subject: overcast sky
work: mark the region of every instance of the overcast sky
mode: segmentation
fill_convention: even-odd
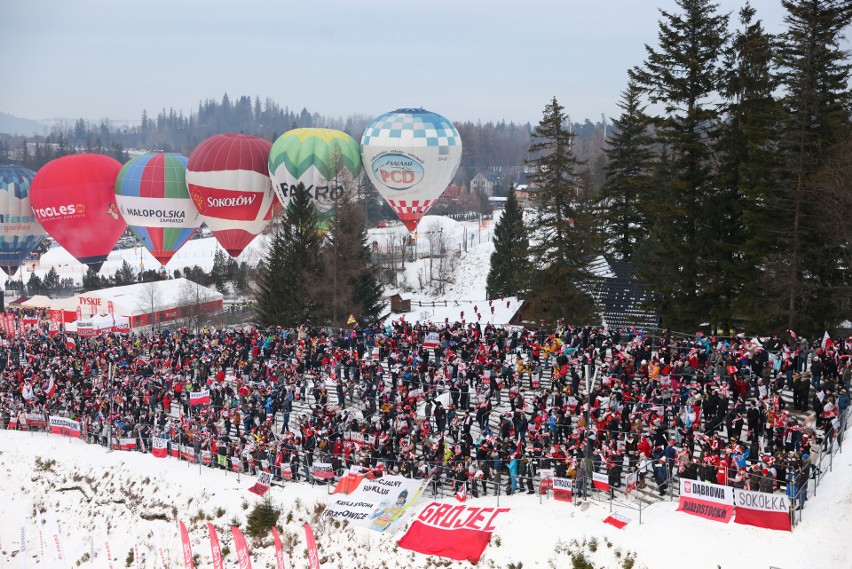
[[[544,105],[555,95],[574,121],[618,115],[616,103],[625,86],[627,68],[643,63],[645,43],[656,45],[658,8],[675,10],[675,0],[430,0],[426,1],[360,0],[266,1],[162,0],[0,0],[0,66],[4,77],[0,91],[0,111],[32,119],[60,117],[95,119],[138,120],[144,108],[153,116],[165,107],[191,113],[202,99],[245,96],[269,97],[297,111],[303,108],[328,116],[375,115],[400,107],[421,106],[455,120],[505,120],[538,122]],[[784,13],[779,0],[752,0],[769,31],[780,31]],[[722,11],[736,13],[745,0],[719,0]]]

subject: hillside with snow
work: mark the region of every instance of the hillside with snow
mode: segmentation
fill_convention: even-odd
[[[247,514],[260,499],[247,491],[255,480],[232,473],[136,452],[107,452],[104,448],[44,433],[2,432],[0,436],[0,485],[3,489],[4,514],[0,519],[0,566],[52,567],[41,560],[46,546],[39,532],[39,517],[48,512],[57,518],[68,567],[124,567],[134,547],[144,568],[154,567],[154,547],[169,550],[171,567],[182,567],[178,519],[186,522],[199,567],[212,567],[207,522],[216,526],[222,545],[231,551],[225,556],[225,567],[236,567],[236,558],[228,529],[234,523],[245,529]],[[610,512],[605,503],[578,506],[525,494],[499,497],[499,507],[511,508],[497,528],[477,567],[571,567],[571,555],[580,552],[597,568],[630,567],[624,560],[633,558],[635,568],[662,569],[759,567],[841,569],[852,567],[846,546],[852,521],[852,454],[848,451],[835,457],[834,469],[807,504],[801,524],[789,533],[710,521],[675,511],[677,502],[660,502],[643,510],[641,526],[635,512],[625,512],[634,519],[622,530],[602,522]],[[392,536],[343,523],[325,520],[316,514],[329,498],[328,487],[289,482],[270,490],[271,501],[283,511],[280,521],[285,553],[294,569],[308,568],[302,522],[313,525],[323,568],[471,567],[470,563],[445,560],[404,550],[396,544],[411,520]],[[248,542],[254,568],[274,567],[272,539]],[[496,496],[468,500],[471,505],[497,507]],[[412,509],[415,513],[433,498],[428,489]],[[24,528],[26,551],[20,552],[20,528]]]

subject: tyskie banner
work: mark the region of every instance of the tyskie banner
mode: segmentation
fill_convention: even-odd
[[[381,532],[394,531],[402,522],[402,517],[420,495],[424,481],[398,476],[386,476],[372,480],[362,477],[358,484],[347,493],[333,494],[324,512],[324,516],[347,521],[353,524]]]
[[[693,515],[720,522],[727,523],[731,520],[733,513],[733,488],[726,486],[694,480],[680,479],[680,498],[677,510]]]
[[[239,569],[252,569],[249,551],[245,538],[239,528],[232,526],[231,529],[235,545],[239,565]]]
[[[183,521],[179,521],[180,532],[182,544],[182,554],[184,562],[184,569],[194,569],[193,556],[192,554],[190,541],[187,529]]]
[[[735,523],[754,526],[763,528],[787,531],[792,531],[792,525],[790,513],[790,502],[789,497],[783,494],[757,492],[737,489],[734,495],[734,501],[736,514]]]
[[[215,526],[211,523],[207,523],[210,540],[212,556],[212,561],[214,569],[223,569],[223,562],[220,544],[219,541]]]
[[[428,555],[433,555],[458,560],[467,560],[474,564],[477,563],[489,542],[497,520],[500,515],[510,511],[509,508],[477,507],[458,504],[432,502],[425,506],[406,533],[398,542],[400,547]]]

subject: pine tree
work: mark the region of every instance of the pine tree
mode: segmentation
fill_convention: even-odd
[[[607,146],[604,151],[607,159],[606,180],[601,190],[600,196],[607,252],[617,259],[631,261],[634,256],[637,245],[648,233],[653,219],[652,209],[655,204],[653,197],[653,173],[655,158],[650,118],[645,114],[640,98],[641,91],[631,79],[618,104],[623,111],[619,118],[613,120],[613,133],[607,138]]]
[[[783,209],[783,216],[778,220],[781,231],[772,255],[767,260],[778,268],[769,283],[776,295],[785,297],[783,317],[789,327],[802,331],[817,332],[830,325],[835,317],[832,294],[848,277],[849,268],[838,264],[831,237],[821,230],[822,220],[816,204],[813,176],[823,163],[826,156],[848,131],[848,112],[850,100],[848,85],[850,67],[839,45],[844,30],[852,20],[852,4],[846,0],[781,0],[786,11],[786,30],[782,35],[777,58],[782,94],[783,115],[779,148],[783,165],[779,209]]]
[[[489,299],[505,296],[522,296],[529,290],[530,272],[528,232],[523,220],[523,213],[519,206],[514,188],[510,186],[503,212],[494,229],[494,250],[491,255],[489,273],[487,279],[486,294]]]
[[[714,299],[704,292],[704,280],[709,273],[718,270],[718,253],[707,239],[706,217],[714,215],[713,208],[725,208],[716,192],[711,129],[720,118],[714,102],[721,75],[719,61],[727,39],[727,16],[715,13],[718,7],[709,0],[676,0],[682,13],[676,14],[661,10],[657,48],[646,46],[647,56],[643,66],[630,71],[630,77],[648,96],[650,103],[663,105],[664,114],[654,118],[658,142],[666,146],[671,154],[669,167],[671,174],[662,187],[663,195],[656,216],[654,237],[660,241],[648,247],[662,252],[662,259],[640,260],[637,265],[639,275],[647,278],[666,306],[660,306],[663,321],[670,327],[693,326],[704,320]],[[665,272],[667,278],[661,278],[663,271],[647,270],[657,261],[666,262],[672,269]]]
[[[552,320],[564,317],[579,323],[594,318],[594,306],[590,296],[580,291],[579,287],[588,287],[592,284],[588,266],[597,246],[588,192],[589,182],[587,173],[579,170],[583,164],[572,151],[574,135],[568,127],[568,120],[563,108],[554,97],[544,110],[542,119],[534,131],[530,154],[536,157],[526,163],[534,170],[529,180],[534,187],[538,211],[534,241],[531,251],[536,271],[533,278],[531,300],[528,314],[530,318]]]
[[[372,261],[370,249],[367,242],[366,219],[363,209],[351,200],[348,195],[344,195],[335,206],[334,220],[322,248],[321,256],[324,278],[316,290],[321,291],[323,300],[318,321],[335,326],[344,326],[352,314],[360,324],[374,323],[380,315],[383,290],[379,282],[378,269]]]
[[[318,217],[315,206],[303,184],[299,184],[282,217],[277,221],[269,249],[258,270],[258,279],[255,303],[258,322],[262,325],[298,326],[309,321],[321,299],[317,297],[316,288],[320,281],[320,270],[319,255],[321,236],[318,227]]]
[[[711,236],[714,246],[724,253],[723,263],[715,279],[710,275],[710,291],[717,295],[716,309],[708,317],[726,329],[730,328],[732,319],[742,319],[755,329],[768,329],[774,315],[778,313],[778,299],[767,294],[765,255],[777,237],[776,217],[778,212],[772,206],[778,185],[777,166],[774,154],[780,108],[773,95],[778,84],[772,74],[773,37],[765,31],[753,8],[747,3],[739,12],[740,29],[736,31],[725,57],[723,82],[720,89],[724,102],[722,109],[727,119],[720,123],[717,135],[719,168],[718,187],[729,207],[718,210],[717,236]]]

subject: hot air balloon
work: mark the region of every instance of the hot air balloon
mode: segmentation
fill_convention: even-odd
[[[2,165],[0,169],[0,267],[11,276],[44,239],[46,233],[37,220],[30,204],[30,188],[35,173],[28,169],[13,165]]]
[[[233,257],[237,257],[252,240],[268,225],[279,205],[273,191],[267,164],[271,143],[255,136],[231,133],[213,136],[201,142],[189,156],[186,177],[189,193],[199,213],[222,247]]]
[[[115,203],[114,184],[122,165],[109,156],[94,154],[66,155],[47,163],[38,171],[33,180],[30,199],[36,216],[48,234],[52,237],[79,261],[98,271],[127,226]]]
[[[361,167],[360,147],[356,141],[347,134],[339,130],[316,128],[299,128],[287,132],[278,138],[272,146],[269,157],[269,171],[273,181],[273,187],[280,202],[286,208],[292,193],[301,182],[310,194],[321,218],[329,219],[331,210],[336,200],[342,197],[347,186],[360,175]]]
[[[201,224],[201,217],[191,199],[186,186],[186,170],[187,158],[177,154],[151,153],[132,159],[124,165],[118,175],[115,186],[115,196],[118,207],[130,229],[159,262],[165,266],[177,250],[186,243]]]
[[[413,232],[422,217],[445,190],[458,169],[462,153],[462,143],[458,132],[448,119],[423,109],[400,109],[377,117],[365,130],[362,136],[362,161],[368,176],[379,192],[409,230]]]

